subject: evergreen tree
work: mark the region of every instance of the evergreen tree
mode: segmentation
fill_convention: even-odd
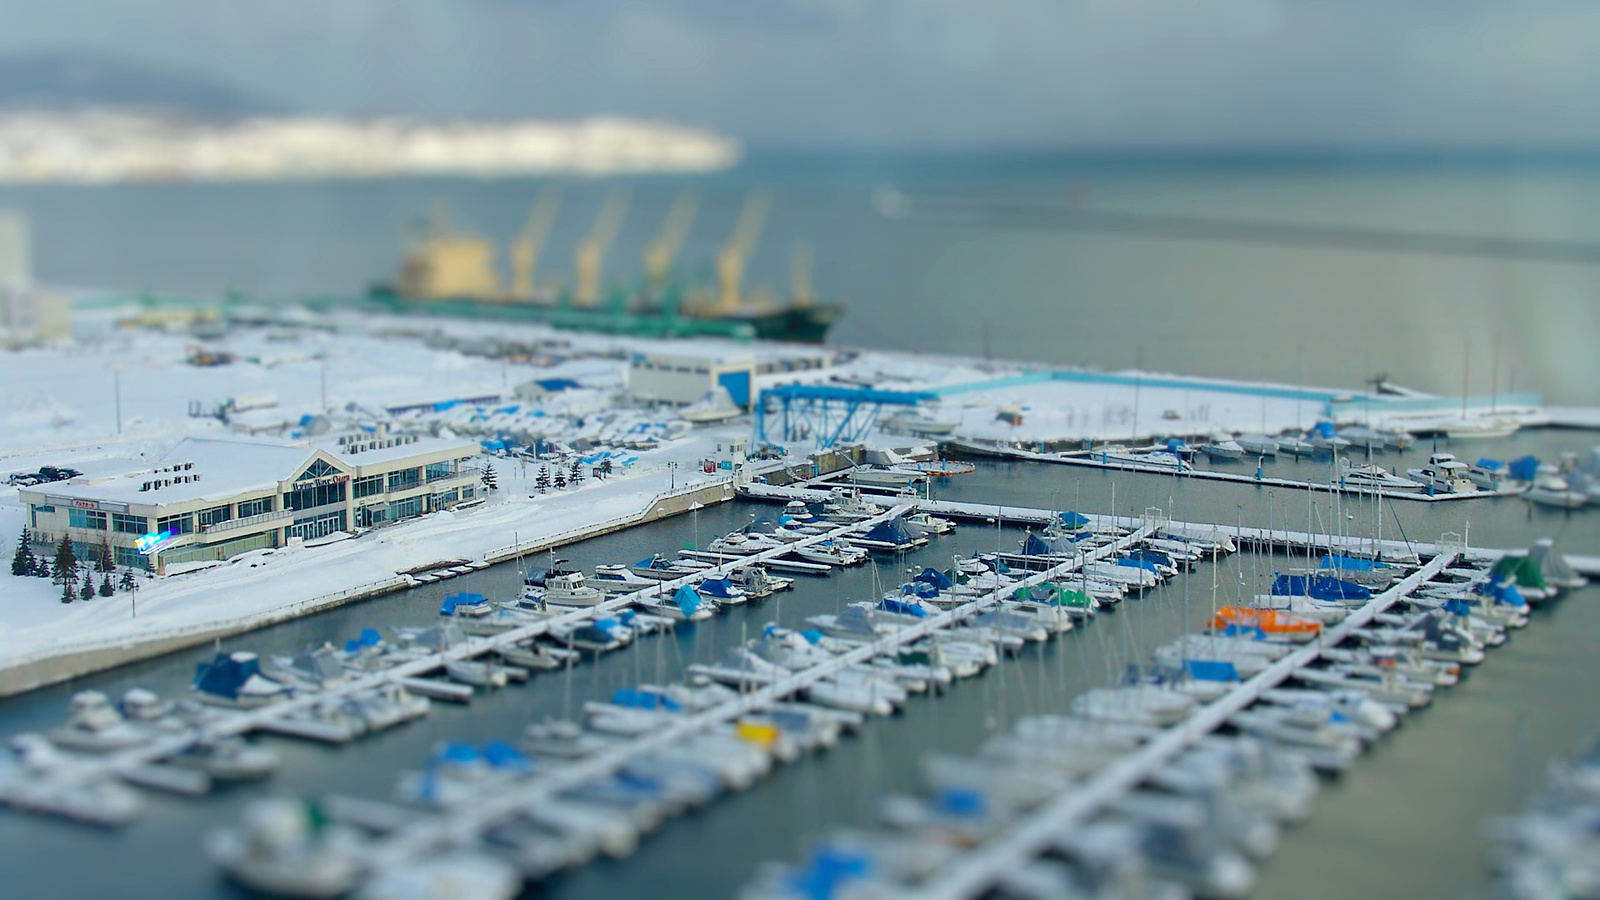
[[[33,563],[31,551],[28,546],[27,532],[25,527],[18,540],[11,565],[11,572],[13,576],[22,576],[31,574]]]
[[[56,548],[54,560],[56,577],[66,584],[71,585],[77,564],[69,537],[63,534]]]
[[[113,596],[115,592],[115,588],[112,583],[109,571],[103,575],[98,591],[100,597],[108,597]]]
[[[571,464],[570,470],[568,476],[568,481],[571,485],[576,486],[582,483],[584,477],[580,461],[575,458]]]
[[[550,489],[552,482],[549,470],[546,466],[542,465],[541,466],[535,480],[535,487],[539,493],[545,493]]]
[[[69,604],[73,602],[76,596],[75,588],[72,582],[69,580],[63,582],[63,591],[61,601],[64,604]]]
[[[601,461],[597,469],[597,475],[603,478],[608,477],[613,473],[613,462],[611,458],[607,457]]]
[[[59,579],[54,571],[51,562],[48,558],[39,558],[36,567],[35,574],[39,577],[48,578],[54,583],[59,583]]]
[[[497,476],[491,461],[486,464],[485,468],[482,474],[482,484],[490,491],[494,491],[498,489]]]
[[[121,590],[128,591],[134,590],[136,586],[135,578],[132,568],[125,569],[118,585]]]
[[[79,593],[80,599],[87,601],[93,599],[95,595],[95,589],[90,571],[86,566],[83,579]]]
[[[97,562],[97,571],[108,574],[113,571],[115,567],[114,559],[114,552],[108,536],[103,540],[99,550]]]
[[[555,489],[565,489],[567,485],[567,480],[565,474],[561,469],[557,468],[553,481]]]

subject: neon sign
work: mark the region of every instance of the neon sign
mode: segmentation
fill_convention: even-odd
[[[140,554],[147,556],[161,549],[172,541],[175,536],[173,532],[169,530],[160,532],[152,532],[135,539],[135,547]]]

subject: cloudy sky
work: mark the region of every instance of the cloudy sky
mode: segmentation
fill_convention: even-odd
[[[721,129],[755,145],[887,148],[1594,146],[1600,137],[1600,4],[1567,0],[722,0],[278,0],[254,3],[207,0],[64,0],[10,6],[0,52],[64,48],[105,51],[222,79],[296,109],[336,112],[565,117],[597,113],[655,116]]]

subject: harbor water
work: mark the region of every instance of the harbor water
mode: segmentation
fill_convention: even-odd
[[[1541,783],[1548,760],[1577,751],[1600,732],[1600,711],[1592,702],[1600,677],[1590,638],[1600,626],[1600,589],[1587,588],[1540,607],[1532,623],[1431,707],[1415,714],[1325,792],[1311,821],[1291,832],[1282,851],[1264,865],[1259,898],[1380,896],[1461,897],[1485,885],[1480,824],[1484,815],[1512,809]],[[148,815],[122,830],[107,831],[0,811],[0,869],[17,896],[122,896],[135,885],[169,899],[242,897],[197,850],[207,828],[236,819],[244,801],[263,794],[389,796],[400,772],[418,767],[438,741],[516,740],[527,723],[576,714],[584,702],[637,683],[676,680],[690,662],[710,662],[772,620],[791,626],[900,582],[908,569],[948,565],[953,555],[1014,548],[1024,532],[1008,524],[967,523],[923,549],[824,577],[797,577],[797,588],[564,671],[536,674],[527,684],[481,693],[466,707],[436,702],[430,716],[337,749],[263,736],[285,758],[284,770],[264,783],[231,787],[199,800],[152,796]],[[777,770],[753,789],[668,824],[628,860],[597,863],[543,885],[538,895],[561,899],[654,896],[663,900],[731,896],[763,859],[794,859],[815,838],[836,826],[870,821],[883,794],[912,788],[924,752],[970,752],[1021,714],[1058,710],[1086,687],[1110,683],[1157,646],[1204,623],[1213,603],[1248,596],[1279,567],[1296,563],[1287,557],[1241,553],[1179,577],[1051,643],[1034,647],[937,697],[917,697],[893,718],[875,720],[837,747]],[[1154,505],[1179,520],[1265,526],[1304,528],[1308,511],[1319,529],[1370,535],[1376,508],[1362,500],[1289,490],[1043,464],[984,461],[975,472],[933,486],[937,498],[1105,512],[1135,515]],[[1551,534],[1571,553],[1600,550],[1600,516],[1551,513],[1510,497],[1445,503],[1384,503],[1384,536],[1429,540],[1470,527],[1474,545],[1520,547]],[[220,649],[292,654],[315,642],[345,640],[362,628],[430,624],[445,594],[466,590],[509,599],[521,582],[518,564],[504,564],[458,579],[369,600],[223,642]],[[0,701],[0,737],[58,724],[72,692],[94,687],[114,697],[135,685],[176,696],[215,648],[205,646]],[[701,545],[777,508],[738,501],[562,548],[558,555],[583,568]],[[1592,433],[1541,431],[1455,450],[1460,455],[1553,455],[1593,443]],[[1427,449],[1377,460],[1401,466]]]

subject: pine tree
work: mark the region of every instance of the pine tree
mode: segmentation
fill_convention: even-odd
[[[57,546],[54,559],[55,565],[55,576],[70,587],[77,564],[69,537],[64,533]]]
[[[31,551],[28,546],[27,532],[25,527],[18,539],[11,566],[11,572],[13,576],[22,576],[30,574],[33,565]]]
[[[482,484],[490,491],[494,491],[498,489],[497,477],[492,462],[486,464],[485,468],[482,474]]]
[[[565,474],[561,469],[557,468],[553,480],[555,489],[565,489],[567,485],[567,480]]]
[[[92,576],[86,566],[83,579],[79,593],[80,599],[87,601],[95,598],[95,588],[92,580]]]
[[[115,567],[114,560],[114,553],[108,536],[103,540],[99,550],[97,562],[97,571],[108,574],[113,571]]]
[[[128,591],[134,590],[136,586],[135,579],[132,568],[124,570],[118,586],[121,590]]]
[[[541,465],[535,480],[535,487],[539,493],[545,493],[550,489],[552,482],[549,470],[547,466]]]
[[[69,604],[73,602],[76,596],[76,592],[73,584],[70,580],[63,582],[63,591],[61,601],[64,604]]]
[[[580,461],[575,458],[571,464],[570,470],[568,476],[568,481],[571,485],[576,486],[582,483],[584,477]]]
[[[597,474],[602,478],[610,476],[613,472],[613,462],[611,458],[607,457],[601,461],[597,469]]]
[[[115,588],[112,583],[109,571],[103,575],[98,591],[100,597],[108,597],[113,596],[115,592]]]

